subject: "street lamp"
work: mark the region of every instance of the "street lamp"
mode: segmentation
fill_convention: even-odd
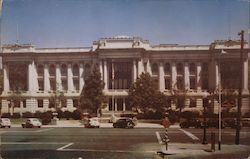
[[[242,66],[243,57],[244,41],[244,32],[243,30],[237,35],[241,36],[241,43],[240,56],[239,73],[239,82],[238,99],[237,116],[237,118],[236,133],[235,144],[239,145],[237,144],[239,144],[240,134],[240,125],[241,115],[242,97],[242,76],[243,64]]]
[[[207,108],[209,104],[209,100],[207,94],[207,92],[204,96],[203,101],[203,139],[202,144],[207,144],[208,142],[207,143],[206,132],[207,123],[206,118],[207,112]]]
[[[218,113],[219,117],[218,123],[219,127],[219,133],[218,146],[218,150],[221,150],[221,131],[222,117],[221,112],[222,112],[221,108],[222,110],[222,101],[221,86],[221,56],[222,54],[226,54],[226,51],[225,50],[221,50],[220,54],[219,55],[219,62],[218,67],[219,71],[219,75],[218,79],[219,79],[218,83],[218,87],[219,101]]]

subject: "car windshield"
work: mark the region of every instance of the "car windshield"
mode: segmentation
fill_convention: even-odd
[[[38,122],[38,119],[30,119],[33,121]]]

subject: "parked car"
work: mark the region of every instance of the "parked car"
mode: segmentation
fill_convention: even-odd
[[[41,128],[42,124],[39,120],[40,119],[34,118],[28,118],[25,123],[22,123],[22,127],[25,128],[32,128],[36,127]]]
[[[116,128],[134,128],[135,124],[133,121],[133,119],[129,118],[122,118],[118,119],[114,124],[113,122],[113,127]]]
[[[0,118],[0,127],[2,128],[6,127],[10,128],[11,126],[11,122],[9,118]]]
[[[207,120],[207,123],[208,127],[212,127],[219,128],[219,120],[215,118],[211,118]],[[221,122],[221,128],[225,128],[225,123],[222,119]]]
[[[180,126],[182,128],[187,128],[191,127],[200,128],[202,127],[202,122],[198,119],[190,118],[192,119],[183,119],[185,120],[181,121]]]
[[[87,122],[84,122],[84,126],[87,128],[99,128],[100,126],[99,118],[97,117],[92,117],[94,118],[90,118],[85,121]]]

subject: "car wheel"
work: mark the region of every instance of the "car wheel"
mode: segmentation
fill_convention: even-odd
[[[38,126],[38,128],[41,128],[41,126]]]
[[[127,128],[133,128],[135,126],[131,123],[127,123]]]
[[[8,128],[11,128],[11,126],[8,126]]]

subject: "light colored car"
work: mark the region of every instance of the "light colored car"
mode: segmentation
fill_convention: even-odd
[[[36,127],[41,128],[42,124],[39,120],[40,119],[34,118],[28,118],[25,123],[22,123],[22,127],[25,128],[32,128]]]
[[[6,118],[0,118],[0,126],[1,128],[6,127],[10,128],[11,127],[11,123],[10,119]]]
[[[99,118],[97,117],[92,117],[94,118],[89,118],[85,124],[84,122],[84,126],[87,128],[99,128],[100,126]]]

